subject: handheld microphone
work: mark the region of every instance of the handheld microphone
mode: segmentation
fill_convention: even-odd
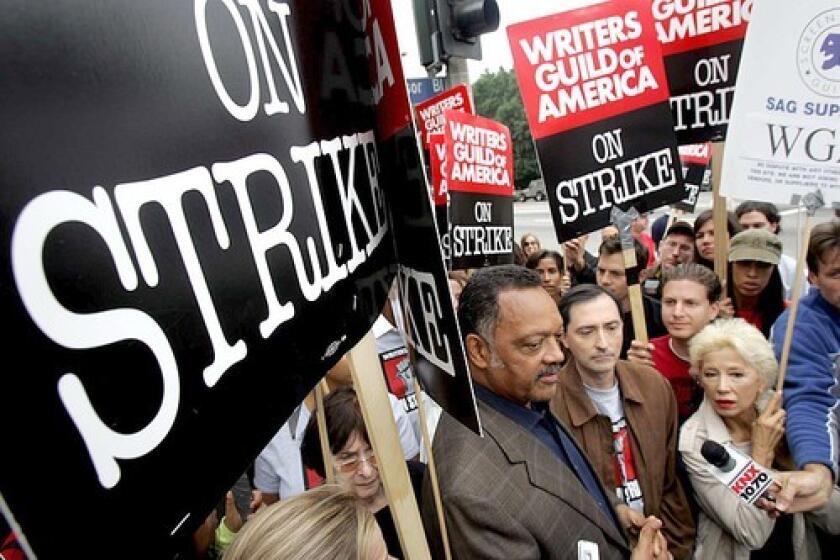
[[[714,476],[747,503],[752,504],[767,491],[774,481],[769,471],[761,466],[732,446],[721,444],[711,440],[706,440],[701,447],[701,454],[710,464],[709,470]]]

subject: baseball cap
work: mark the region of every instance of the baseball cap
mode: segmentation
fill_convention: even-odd
[[[680,220],[675,222],[668,228],[664,237],[667,237],[672,234],[678,234],[687,236],[693,239],[694,237],[694,229],[692,225],[685,221]]]
[[[782,251],[782,243],[776,235],[764,229],[749,229],[736,234],[731,240],[728,255],[728,262],[747,261],[758,261],[778,265]]]

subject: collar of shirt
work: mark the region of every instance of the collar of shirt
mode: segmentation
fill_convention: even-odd
[[[535,403],[540,410],[536,410],[511,401],[497,394],[475,382],[474,387],[475,396],[497,411],[515,422],[529,431],[533,431],[536,426],[544,419],[547,406],[540,407],[539,404],[545,405],[545,403]]]

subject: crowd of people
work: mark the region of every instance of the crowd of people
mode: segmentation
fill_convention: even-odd
[[[722,283],[713,270],[715,234],[711,213],[703,212],[694,223],[678,220],[665,224],[650,237],[644,216],[630,226],[637,266],[625,268],[622,237],[614,226],[604,230],[597,256],[586,252],[586,236],[564,244],[562,253],[544,248],[534,234],[523,235],[516,264],[450,273],[450,285],[483,428],[482,438],[443,411],[415,386],[405,343],[398,327],[402,321],[397,297],[392,298],[374,328],[400,442],[433,558],[444,558],[446,545],[455,559],[650,558],[705,559],[830,558],[840,541],[840,471],[840,219],[816,225],[809,239],[805,288],[794,295],[796,263],[782,253],[779,212],[769,203],[744,202],[728,219],[728,273]],[[221,557],[226,559],[351,558],[378,560],[405,556],[347,363],[342,359],[327,375],[328,392],[323,401],[324,424],[319,431],[313,395],[306,398],[240,479],[251,502],[239,508],[232,489],[185,546],[182,558]],[[702,451],[709,440],[771,475],[773,484],[751,504],[724,482]],[[445,546],[422,442],[418,403],[424,401],[448,538]],[[783,391],[775,390],[792,298],[800,298]],[[635,333],[629,287],[637,282],[641,289],[645,334]]]

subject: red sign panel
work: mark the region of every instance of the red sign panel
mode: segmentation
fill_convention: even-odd
[[[711,159],[711,143],[705,142],[706,143],[688,144],[679,146],[678,151],[679,149],[680,160],[684,163],[696,164],[705,166],[708,165]]]
[[[400,52],[397,40],[391,5],[388,0],[373,0],[369,6],[372,12],[367,19],[366,34],[371,44],[368,66],[371,77],[373,98],[377,106],[377,128],[381,140],[388,139],[398,131],[410,123],[410,109],[401,62]]]
[[[509,129],[504,125],[490,119],[457,111],[446,111],[445,118],[446,163],[449,190],[504,196],[512,196],[514,185],[512,140]]]
[[[423,133],[423,144],[428,150],[430,143],[430,135],[436,132],[442,132],[444,123],[444,112],[448,110],[462,111],[470,114],[474,112],[471,99],[466,85],[459,84],[419,104],[415,108],[418,125],[418,129]]]
[[[446,148],[445,137],[443,133],[432,133],[430,137],[429,152],[430,150],[430,162],[432,185],[432,198],[435,206],[447,206],[447,171]]]
[[[626,0],[622,2],[610,2],[557,14],[507,27],[515,69],[530,127],[535,140],[668,100],[669,94],[661,51],[657,38],[649,0]]]
[[[654,18],[658,37],[665,56],[744,38],[752,7],[752,0],[710,0],[690,2],[683,0],[652,0],[651,9]]]

